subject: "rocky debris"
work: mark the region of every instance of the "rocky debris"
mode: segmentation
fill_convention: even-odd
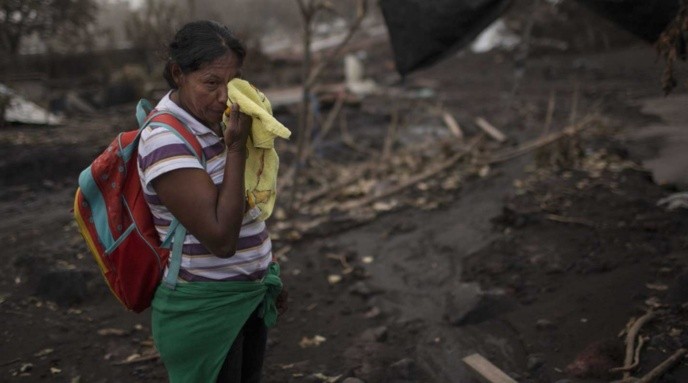
[[[383,342],[387,339],[388,333],[388,328],[385,326],[381,326],[375,328],[369,329],[365,331],[361,334],[361,339],[366,341]]]
[[[528,356],[527,363],[527,367],[528,371],[534,371],[541,367],[544,363],[544,360],[541,354],[533,354]]]
[[[556,325],[551,321],[547,319],[538,319],[535,326],[539,330],[548,330],[555,329]]]
[[[364,298],[368,298],[376,293],[369,285],[363,281],[358,281],[354,283],[354,284],[350,286],[349,291],[350,294],[359,296]]]
[[[444,318],[451,324],[455,326],[459,326],[467,324],[476,324],[494,317],[511,309],[514,304],[509,297],[500,292],[483,292],[478,285],[474,283],[467,283],[447,293],[446,298]]]
[[[408,358],[404,358],[390,365],[387,371],[387,377],[389,382],[400,383],[412,382],[415,381],[417,374],[417,366],[415,360]]]
[[[453,325],[461,325],[467,316],[477,308],[483,299],[483,293],[478,284],[474,283],[470,284],[466,283],[460,285],[457,289],[447,292],[445,299],[445,317],[448,322]]]

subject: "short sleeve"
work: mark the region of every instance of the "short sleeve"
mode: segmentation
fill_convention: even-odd
[[[142,184],[147,188],[154,179],[161,175],[174,170],[186,168],[191,168],[204,169],[201,163],[187,143],[173,132],[163,127],[147,127],[141,133],[138,149],[138,163]]]

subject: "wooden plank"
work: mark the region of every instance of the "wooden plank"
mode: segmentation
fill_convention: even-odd
[[[475,372],[486,381],[490,383],[518,383],[501,370],[486,359],[481,355],[476,353],[465,357],[461,360],[466,364]]]

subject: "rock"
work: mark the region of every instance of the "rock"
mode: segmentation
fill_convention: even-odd
[[[477,324],[510,310],[514,307],[514,303],[506,296],[501,292],[483,292],[477,284],[463,284],[446,295],[444,318],[451,324],[455,326],[460,326],[470,324]]]
[[[544,361],[542,355],[534,354],[528,356],[527,365],[527,366],[528,371],[534,371],[541,367],[544,363]]]
[[[352,377],[348,377],[341,382],[344,383],[366,383],[362,380],[357,378]]]
[[[45,299],[56,303],[61,306],[68,306],[81,303],[86,298],[87,292],[87,284],[82,272],[73,270],[61,270],[57,271],[51,271],[40,277],[36,291],[37,295]]]
[[[383,342],[387,339],[388,331],[388,327],[384,326],[374,328],[370,329],[364,331],[361,336],[361,339],[372,342]]]
[[[353,295],[357,295],[366,298],[374,294],[372,290],[367,284],[362,281],[359,281],[355,283],[349,288],[349,293]]]
[[[483,292],[477,284],[470,284],[462,284],[459,288],[452,291],[445,296],[445,311],[444,315],[446,320],[453,325],[461,325],[469,314],[479,306],[482,300]]]
[[[557,327],[554,323],[547,319],[541,318],[543,319],[538,319],[536,323],[536,328],[539,330],[549,330],[554,329]]]
[[[381,310],[376,306],[374,306],[370,308],[364,315],[365,318],[370,319],[374,318],[380,315],[381,314]]]
[[[404,358],[390,365],[387,371],[387,375],[391,380],[396,379],[410,380],[413,381],[416,375],[416,364],[414,360],[409,358]]]

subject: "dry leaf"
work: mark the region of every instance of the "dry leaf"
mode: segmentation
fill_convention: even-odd
[[[395,200],[393,200],[388,202],[382,201],[375,202],[372,207],[375,211],[384,212],[389,211],[396,207],[399,203]]]
[[[649,306],[655,308],[659,308],[663,306],[663,305],[659,299],[658,297],[650,297],[644,302]]]
[[[152,348],[154,347],[154,343],[153,340],[149,339],[145,340],[143,340],[139,342],[140,345],[144,347],[148,347]]]
[[[137,353],[135,353],[130,355],[124,360],[127,362],[129,362],[141,357],[141,355]]]
[[[646,283],[646,286],[648,289],[660,291],[664,291],[668,290],[668,286],[663,284],[660,284]]]
[[[323,382],[328,383],[336,383],[341,377],[341,375],[336,376],[332,377],[327,376],[321,373],[316,373],[312,375],[312,376],[319,379]]]
[[[102,336],[121,336],[125,335],[129,332],[127,331],[122,329],[114,328],[106,328],[98,330],[98,334]]]
[[[320,345],[322,343],[326,341],[326,338],[319,335],[315,335],[313,338],[303,337],[299,344],[300,348],[316,347]]]
[[[443,181],[441,185],[442,189],[447,190],[453,190],[459,188],[460,184],[460,178],[458,177],[450,177]]]
[[[46,348],[34,354],[35,357],[42,357],[51,354],[54,350],[51,348]]]
[[[25,373],[32,370],[34,366],[32,363],[26,363],[22,364],[19,370],[21,373]]]
[[[486,177],[489,175],[490,171],[491,170],[489,166],[486,165],[486,166],[481,167],[478,172],[479,176],[482,178]]]
[[[371,309],[367,311],[364,315],[364,317],[369,319],[374,318],[381,314],[381,310],[377,307],[372,307]]]

